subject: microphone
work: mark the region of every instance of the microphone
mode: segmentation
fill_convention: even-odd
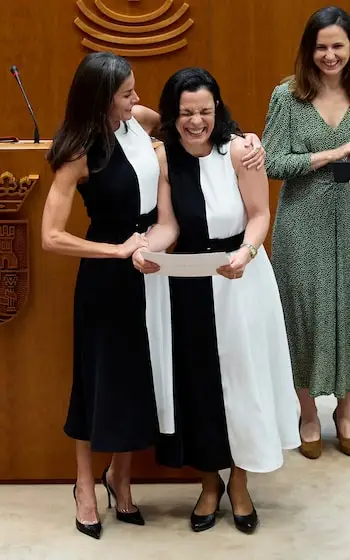
[[[12,74],[15,78],[20,88],[24,98],[27,106],[34,122],[35,127],[34,130],[34,143],[39,143],[40,139],[37,121],[32,108],[30,104],[20,79],[19,74],[18,68],[14,65],[12,66],[11,66],[10,70]]]

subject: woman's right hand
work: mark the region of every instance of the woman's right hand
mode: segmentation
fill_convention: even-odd
[[[144,274],[150,274],[158,272],[160,268],[157,264],[150,261],[146,261],[143,257],[141,253],[141,250],[138,250],[133,254],[132,259],[135,269]]]
[[[342,160],[348,158],[350,155],[350,142],[347,143],[342,145],[338,148],[335,150],[336,154],[336,160]]]
[[[127,239],[124,243],[119,246],[119,250],[120,258],[126,259],[130,257],[137,249],[144,248],[148,247],[148,241],[145,234],[140,234],[135,232],[134,234]]]

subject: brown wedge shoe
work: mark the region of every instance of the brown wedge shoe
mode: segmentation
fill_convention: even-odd
[[[338,427],[337,422],[336,413],[337,409],[336,409],[333,414],[333,419],[336,427],[337,437],[339,441],[339,450],[344,454],[348,456],[350,456],[350,438],[346,438],[341,435]]]
[[[305,457],[309,459],[317,459],[321,456],[323,448],[321,436],[318,440],[311,442],[304,442],[300,434],[301,441],[301,445],[299,448],[300,453]],[[300,418],[299,425],[299,432],[300,430],[301,424],[301,420]]]

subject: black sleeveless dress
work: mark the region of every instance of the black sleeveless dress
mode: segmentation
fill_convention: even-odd
[[[82,258],[76,284],[74,310],[74,371],[71,398],[65,429],[66,434],[75,439],[90,441],[92,450],[107,452],[123,452],[143,449],[152,446],[158,433],[158,423],[152,371],[152,362],[150,338],[155,338],[154,327],[148,328],[149,318],[146,313],[147,301],[146,279],[133,266],[131,259]],[[126,126],[122,124],[117,132],[114,152],[107,167],[98,173],[90,172],[88,182],[78,187],[91,221],[86,238],[93,241],[121,244],[136,231],[145,232],[156,220],[156,207],[159,167],[150,139],[134,118]],[[90,170],[94,168],[99,147],[95,145],[87,156]],[[157,356],[153,350],[153,361],[158,368]],[[161,279],[157,277],[153,280],[159,284]]]

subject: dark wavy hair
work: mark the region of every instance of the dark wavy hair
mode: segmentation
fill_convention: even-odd
[[[107,52],[99,52],[87,55],[81,62],[76,71],[69,91],[64,121],[53,139],[53,143],[47,157],[53,171],[57,171],[64,163],[83,156],[93,144],[98,135],[100,139],[102,157],[99,163],[100,170],[108,163],[115,145],[115,138],[108,119],[108,115],[114,95],[123,83],[130,75],[132,70],[130,64],[123,58]]]
[[[327,27],[334,25],[341,27],[347,35],[350,41],[350,15],[339,7],[331,6],[317,10],[309,19],[304,29],[295,64],[295,75],[291,78],[290,88],[295,97],[303,101],[310,101],[314,99],[321,86],[320,77],[320,71],[315,64],[313,59],[314,53],[316,47],[318,32]],[[343,71],[342,77],[345,90],[350,96],[350,82],[349,61]]]
[[[232,134],[243,135],[236,122],[232,120],[229,109],[224,104],[221,95],[219,86],[215,79],[207,70],[196,67],[189,67],[178,71],[169,78],[165,85],[161,94],[159,105],[162,139],[170,144],[179,142],[180,136],[176,128],[176,122],[179,116],[180,102],[181,94],[186,91],[195,92],[203,88],[207,89],[213,96],[215,107],[215,122],[213,131],[210,138],[212,144],[216,146],[221,154],[221,147],[230,140]]]

